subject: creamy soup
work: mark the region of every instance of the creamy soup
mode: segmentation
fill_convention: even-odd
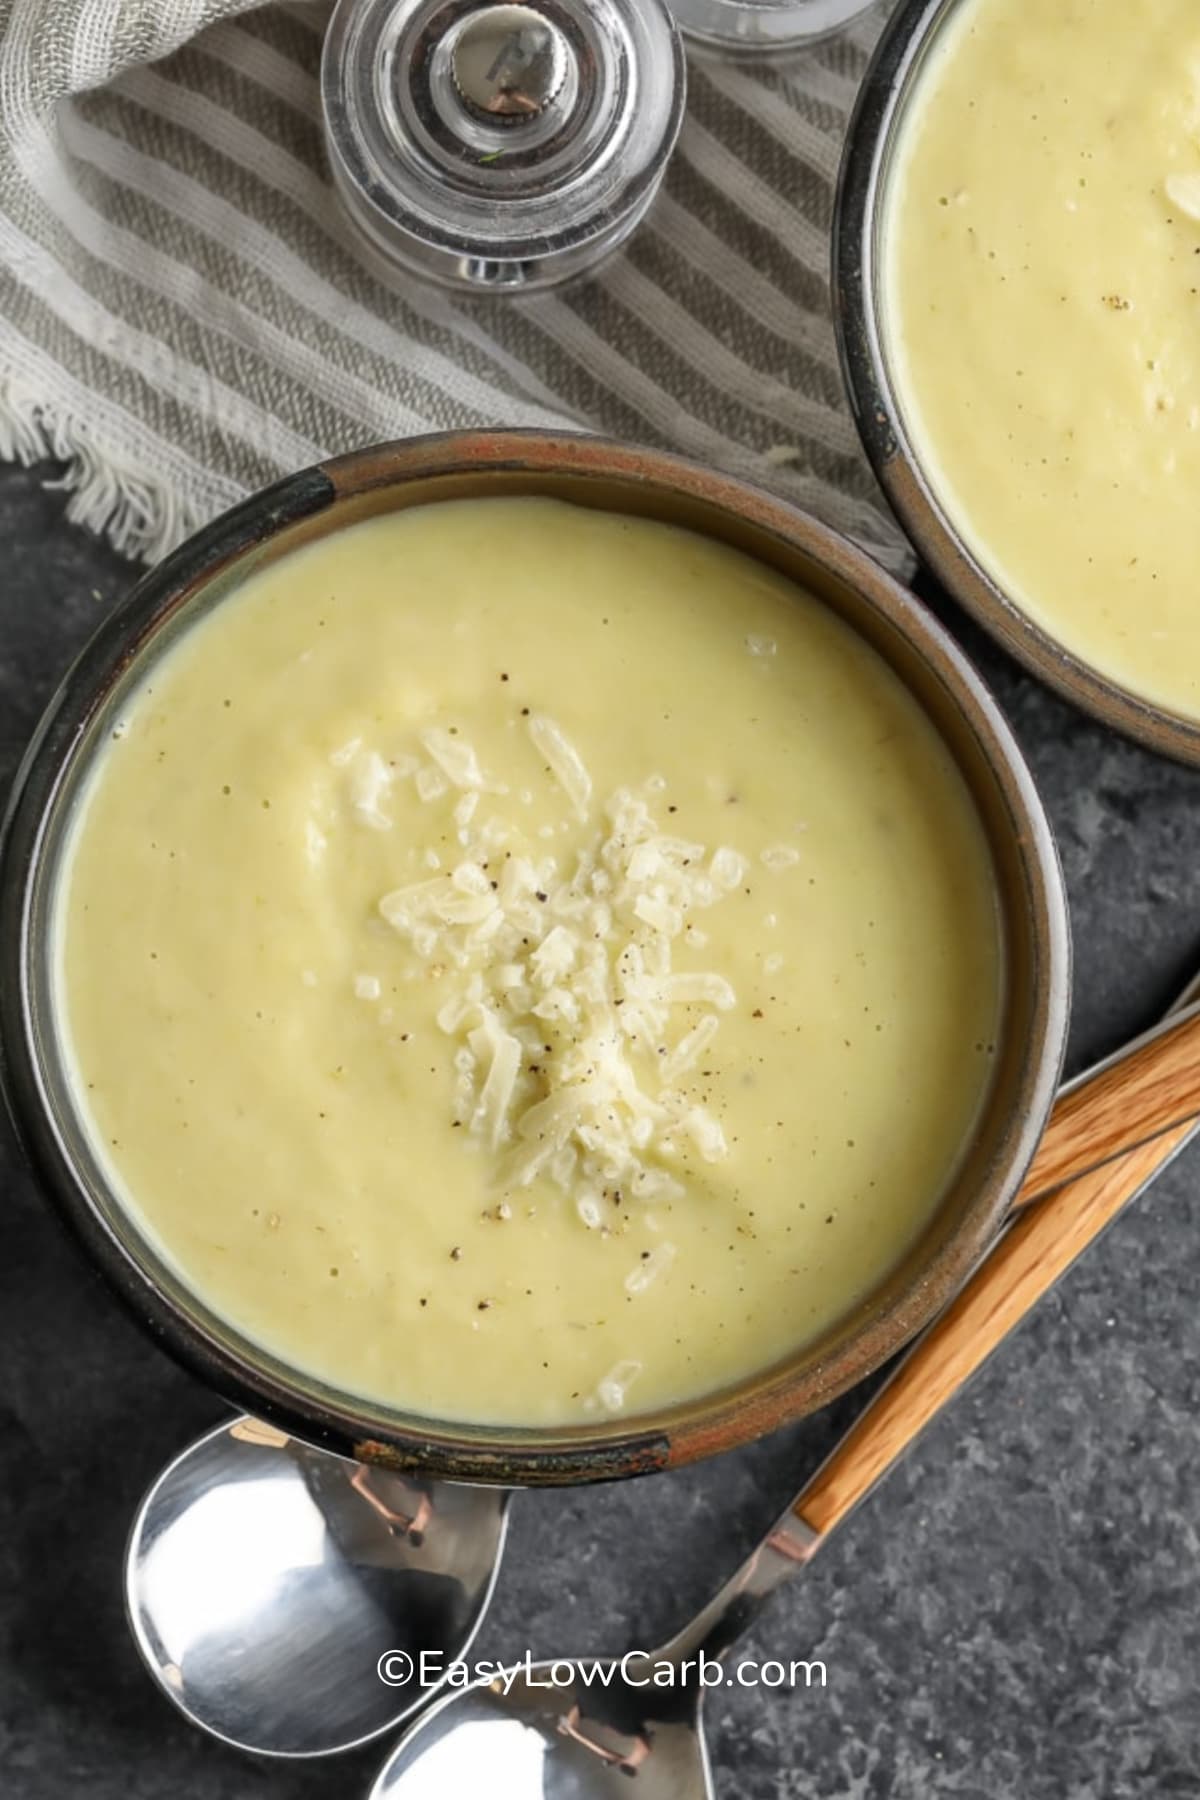
[[[675,529],[542,500],[452,502],[374,519],[311,546],[248,579],[154,667],[100,755],[75,826],[58,907],[62,1005],[89,1127],[124,1201],[195,1293],[279,1357],[351,1392],[444,1418],[542,1424],[633,1412],[716,1389],[787,1354],[838,1319],[894,1266],[928,1222],[981,1103],[997,1016],[1000,954],[988,851],[963,783],[931,725],[883,663],[826,609],[741,555]]]
[[[943,35],[911,102],[886,212],[886,283],[891,359],[907,424],[945,509],[999,585],[1067,648],[1128,689],[1179,713],[1200,718],[1200,620],[1196,566],[1200,496],[1200,9],[1195,0],[966,0]]]

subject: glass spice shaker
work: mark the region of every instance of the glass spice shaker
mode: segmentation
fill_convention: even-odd
[[[326,40],[322,68],[322,98],[327,145],[336,186],[357,228],[386,261],[464,292],[527,292],[553,285],[594,266],[633,231],[658,189],[682,121],[686,71],[679,36],[663,0],[528,0],[528,4],[491,4],[486,0],[339,0]]]
[[[760,54],[797,48],[834,33],[871,8],[877,0],[672,0],[673,11],[683,32],[695,41],[729,53]]]

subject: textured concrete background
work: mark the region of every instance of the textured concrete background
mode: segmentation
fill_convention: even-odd
[[[1200,1152],[1191,1152],[1106,1236],[747,1640],[747,1656],[822,1657],[830,1670],[825,1692],[714,1694],[708,1720],[720,1796],[733,1800],[1128,1800],[1134,1796],[1200,1795],[1200,1568],[1198,1564],[1200,1345]],[[115,1307],[47,1213],[4,1132],[0,1243],[0,1792],[9,1800],[348,1800],[364,1791],[381,1751],[313,1767],[261,1766],[218,1748],[183,1724],[149,1686],[125,1631],[119,1590],[123,1541],[139,1493],[165,1460],[228,1409],[153,1351]],[[745,1552],[854,1413],[854,1397],[781,1436],[693,1471],[608,1489],[521,1497],[494,1608],[476,1649],[480,1657],[612,1650],[657,1641],[699,1603]],[[1059,835],[1072,900],[1077,966],[1074,1065],[1147,1025],[1200,959],[1200,778],[1125,744],[1039,689],[954,615],[947,615],[991,678],[1029,754]],[[0,784],[6,787],[26,738],[68,659],[130,577],[121,561],[66,524],[45,472],[0,471]]]

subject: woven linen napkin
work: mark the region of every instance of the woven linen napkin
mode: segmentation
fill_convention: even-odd
[[[62,459],[73,514],[130,554],[152,559],[248,491],[328,454],[430,429],[505,425],[580,427],[679,452],[766,483],[898,566],[905,552],[863,458],[842,391],[829,312],[828,264],[833,188],[844,127],[880,20],[874,13],[847,34],[780,65],[693,59],[683,139],[649,219],[613,263],[562,291],[526,299],[459,300],[409,277],[381,275],[363,252],[332,188],[323,153],[317,77],[328,3],[253,5],[249,0],[0,0],[0,457]]]

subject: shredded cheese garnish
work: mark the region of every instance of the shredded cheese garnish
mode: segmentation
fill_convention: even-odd
[[[585,1228],[604,1227],[622,1205],[679,1195],[686,1166],[721,1161],[729,1152],[720,1120],[685,1087],[738,997],[718,971],[673,966],[678,945],[693,950],[705,941],[692,919],[742,887],[749,865],[731,846],[705,847],[661,828],[650,802],[666,785],[655,776],[639,791],[622,789],[594,808],[592,779],[576,748],[553,720],[536,714],[527,721],[530,740],[589,836],[568,867],[552,850],[531,852],[527,835],[481,798],[507,792],[489,781],[472,746],[460,734],[433,727],[419,734],[428,761],[413,759],[416,792],[430,803],[448,794],[460,856],[436,875],[394,889],[379,901],[380,916],[440,978],[444,998],[436,1022],[454,1046],[455,1123],[501,1159],[500,1178],[513,1189],[547,1175],[571,1199]],[[352,805],[361,822],[374,828],[382,797],[378,762],[356,744],[351,753]],[[674,1252],[665,1242],[625,1282],[630,1294],[639,1293],[669,1265]]]
[[[615,1413],[623,1410],[628,1389],[642,1371],[642,1363],[633,1359],[627,1359],[618,1363],[598,1384],[596,1396],[604,1410]]]
[[[359,822],[379,831],[390,830],[392,821],[381,805],[391,785],[391,773],[378,752],[359,750],[350,763],[351,779],[351,799],[355,815]]]
[[[580,756],[554,721],[543,715],[536,715],[530,719],[530,735],[544,756],[549,767],[562,786],[580,821],[586,821],[592,788],[591,779]]]
[[[1200,222],[1200,171],[1184,174],[1173,174],[1167,177],[1165,185],[1168,198],[1174,206],[1194,220]]]
[[[675,1249],[669,1242],[663,1242],[638,1262],[626,1277],[624,1285],[629,1294],[641,1293],[669,1267],[675,1258]]]

